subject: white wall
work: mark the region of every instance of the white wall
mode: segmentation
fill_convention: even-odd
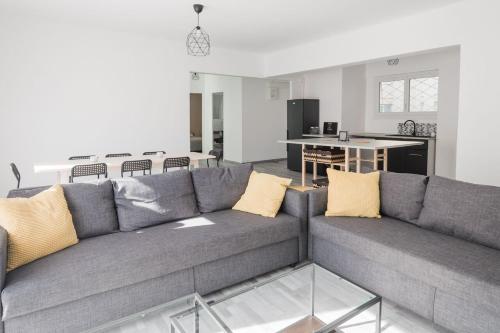
[[[341,68],[331,68],[329,69],[307,72],[303,74],[305,82],[304,94],[304,98],[309,99],[319,99],[320,119],[320,126],[326,121],[335,122],[339,122],[339,126],[341,126],[342,97],[341,93],[342,85],[342,72]]]
[[[497,14],[500,10],[500,2],[493,0],[465,0],[458,3],[431,11],[355,30],[264,55],[214,48],[210,57],[187,57],[184,43],[176,43],[157,37],[93,29],[74,25],[39,22],[32,19],[0,17],[0,120],[0,194],[14,185],[7,162],[16,161],[19,165],[26,185],[44,184],[53,181],[52,176],[34,175],[31,170],[34,161],[56,160],[78,152],[137,151],[159,148],[185,151],[189,146],[188,132],[189,124],[189,71],[257,77],[274,76],[358,63],[400,55],[459,45],[461,49],[459,107],[457,142],[456,175],[458,179],[500,186],[500,173],[486,172],[500,163],[500,155],[492,138],[500,120],[497,78],[500,74],[500,44],[496,42],[500,24]],[[116,128],[127,128],[120,135]],[[109,133],[117,133],[113,139],[109,140]]]
[[[276,141],[286,139],[286,124],[287,102],[290,92],[289,86],[285,83],[279,83],[268,80],[253,78],[243,78],[243,144],[242,148],[243,158],[243,162],[257,161],[286,158],[286,145],[279,143]],[[271,100],[268,97],[270,87],[275,87],[279,89],[279,98]]]
[[[366,65],[357,65],[343,68],[342,71],[342,116],[341,120],[342,126],[341,128],[350,132],[361,132],[365,130],[365,120],[366,82]]]
[[[262,59],[258,55],[214,48],[209,58],[187,57],[184,44],[146,35],[109,31],[74,25],[49,23],[21,17],[11,18],[0,17],[0,143],[0,197],[16,184],[7,163],[14,161],[18,166],[22,175],[22,186],[32,186],[54,183],[55,174],[33,174],[33,164],[37,162],[65,160],[70,155],[116,152],[140,152],[159,149],[182,153],[189,150],[189,113],[190,71],[211,72],[240,75],[260,76],[262,70]]]
[[[397,124],[406,120],[411,119],[417,122],[428,122],[437,123],[436,160],[436,175],[455,178],[456,162],[456,150],[458,119],[459,84],[460,78],[460,52],[457,47],[439,52],[401,58],[398,66],[388,66],[386,61],[366,64],[366,105],[365,128],[366,132],[391,133],[397,133]],[[378,113],[378,78],[392,75],[423,72],[437,70],[439,74],[439,97],[437,113],[404,113],[384,114]]]
[[[190,84],[190,93],[198,93],[202,94],[204,93],[205,85],[205,74],[199,73],[198,74],[199,79],[195,80],[191,79]]]
[[[224,159],[235,162],[248,162],[275,159],[286,158],[286,146],[276,141],[286,138],[286,102],[289,96],[289,85],[285,82],[281,83],[266,79],[207,74],[200,74],[200,80],[191,82],[191,92],[198,92],[203,94],[203,151],[208,152],[213,148],[212,111],[212,94],[222,92],[224,104]],[[275,100],[268,99],[270,85],[279,88],[279,98]]]
[[[500,165],[500,154],[496,146],[496,141],[490,137],[497,132],[497,124],[500,120],[500,103],[497,79],[500,75],[500,44],[496,42],[500,28],[500,21],[497,14],[500,10],[500,2],[493,0],[465,0],[450,6],[337,35],[268,54],[266,58],[266,75],[275,76],[304,71],[348,64],[354,64],[371,60],[460,45],[460,80],[456,170],[456,178],[463,180],[500,186],[500,173],[488,172],[493,166]]]

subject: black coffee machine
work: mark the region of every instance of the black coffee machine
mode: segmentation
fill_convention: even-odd
[[[324,122],[323,130],[323,134],[333,135],[337,135],[338,122]]]

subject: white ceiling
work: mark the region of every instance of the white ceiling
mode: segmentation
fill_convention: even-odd
[[[272,0],[200,0],[206,7],[200,18],[200,25],[210,34],[214,47],[218,46],[241,49],[258,52],[270,51],[316,39],[332,34],[390,20],[458,2],[459,0]],[[161,34],[168,38],[183,40],[187,34],[196,24],[196,17],[191,5],[197,0],[14,0],[0,0],[0,12],[41,16],[53,20],[68,21],[120,30],[133,31]]]

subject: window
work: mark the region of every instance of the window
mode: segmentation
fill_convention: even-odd
[[[410,103],[409,104],[409,112],[438,112],[438,91],[439,79],[436,75],[436,77],[410,79],[409,84],[410,89],[409,90],[410,95],[409,96]]]
[[[405,88],[405,80],[398,80],[396,81],[384,81],[379,83],[380,96],[379,109],[380,112],[404,112],[405,104],[405,96],[404,92]]]
[[[431,73],[409,74],[401,75],[388,78],[381,78],[377,81],[378,89],[378,112],[386,114],[389,113],[415,112],[438,112],[438,106],[439,78],[436,73]]]

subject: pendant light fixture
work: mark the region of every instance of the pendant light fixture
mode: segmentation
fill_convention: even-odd
[[[193,6],[194,10],[198,16],[198,23],[196,27],[188,34],[186,42],[187,50],[188,54],[194,56],[206,56],[210,54],[210,42],[209,35],[203,31],[199,24],[199,15],[202,11],[204,7],[202,4],[194,4]]]

